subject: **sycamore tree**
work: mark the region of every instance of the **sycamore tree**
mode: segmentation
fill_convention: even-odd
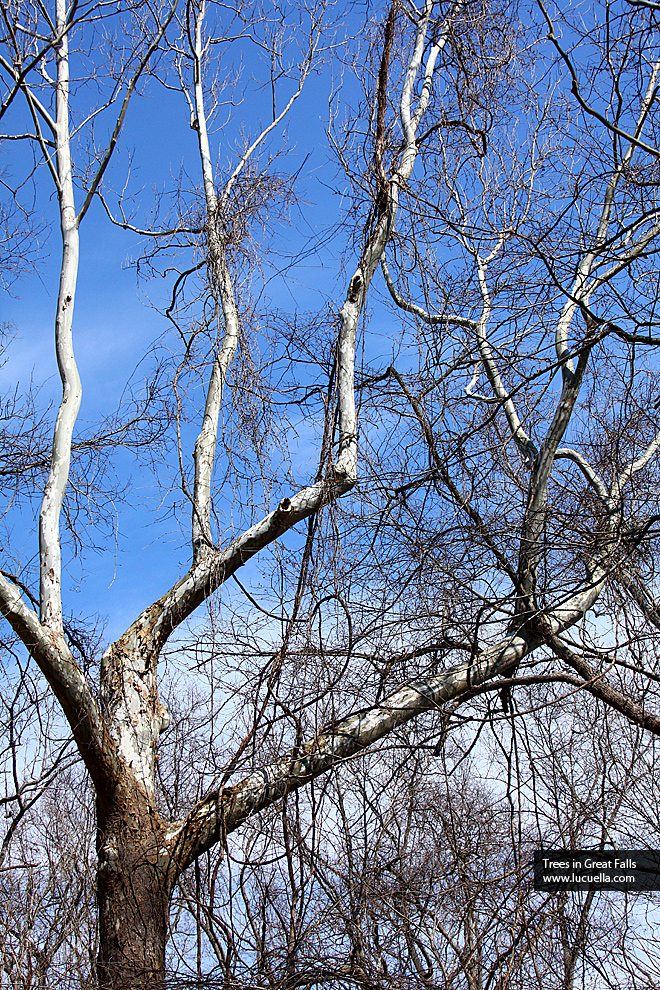
[[[30,266],[35,245],[16,235],[21,223],[40,225],[38,188],[57,208],[62,257],[53,327],[62,393],[46,446],[47,417],[27,388],[7,410],[3,475],[21,534],[33,508],[37,576],[6,535],[0,609],[55,698],[89,776],[96,806],[99,985],[106,988],[162,984],[170,898],[186,890],[185,871],[254,816],[384,739],[438,756],[461,714],[494,690],[508,716],[524,719],[523,691],[533,705],[560,705],[562,693],[583,690],[649,732],[658,734],[655,572],[659,430],[657,407],[658,99],[660,52],[656,4],[624,1],[564,11],[556,6],[397,0],[367,24],[356,8],[338,26],[323,3],[273,8],[189,3],[35,3],[2,3],[2,137],[22,178],[5,182],[12,272]],[[85,551],[84,515],[95,500],[131,490],[118,450],[151,454],[155,477],[170,470],[182,496],[171,504],[189,532],[182,573],[110,643],[77,628],[64,595],[69,556]],[[75,430],[82,397],[74,330],[81,229],[103,210],[108,223],[143,241],[139,270],[169,278],[162,319],[170,334],[148,389],[90,431]],[[280,166],[285,127],[329,65],[333,68],[328,137],[350,205],[319,238],[345,286],[315,314],[296,304],[302,279],[283,245],[281,220],[304,217],[301,159],[289,175]],[[159,95],[189,120],[196,153],[185,160],[173,192],[147,215],[118,156],[134,106]],[[185,784],[173,795],[159,760],[172,718],[159,693],[159,661],[196,648],[195,671],[216,665],[204,744],[186,750]],[[293,311],[268,306],[267,286],[284,277]],[[305,426],[315,442],[314,468],[292,446]],[[213,599],[232,578],[245,595],[240,608]],[[195,617],[205,605],[215,636],[206,650]],[[40,794],[57,772],[48,769],[31,780],[31,793]],[[222,709],[232,711],[233,732],[216,728]],[[171,171],[179,171],[181,149],[171,148]],[[296,983],[294,939],[287,972]],[[52,766],[70,754],[64,739]]]

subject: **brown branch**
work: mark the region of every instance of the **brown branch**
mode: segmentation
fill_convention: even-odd
[[[480,653],[478,657],[427,678],[401,686],[378,704],[351,714],[338,722],[321,730],[314,738],[296,747],[269,765],[254,771],[238,784],[209,795],[192,810],[184,822],[175,824],[169,837],[172,851],[172,860],[178,870],[184,870],[200,854],[213,846],[221,837],[235,830],[252,814],[268,807],[354,756],[361,753],[397,728],[426,712],[440,710],[447,702],[470,694],[475,688],[518,663],[541,642],[529,635],[512,635]]]
[[[612,708],[618,711],[635,724],[655,734],[660,736],[660,717],[647,711],[641,706],[605,681],[602,673],[596,670],[556,636],[549,636],[546,641],[555,654],[580,675],[585,681],[584,688]]]
[[[377,100],[376,137],[375,142],[374,155],[378,176],[378,191],[376,199],[376,208],[379,216],[387,207],[388,199],[388,181],[384,163],[385,129],[385,121],[387,109],[387,94],[388,76],[398,5],[398,0],[393,1],[385,26],[383,51],[379,70]]]
[[[387,372],[396,380],[411,406],[424,434],[432,459],[443,482],[450,492],[458,507],[463,510],[477,527],[479,534],[494,555],[499,565],[511,580],[517,592],[522,595],[523,591],[518,575],[503,553],[496,545],[480,515],[465,496],[458,489],[441,459],[437,449],[431,428],[427,421],[419,403],[409,389],[401,376],[394,368],[390,367]]]

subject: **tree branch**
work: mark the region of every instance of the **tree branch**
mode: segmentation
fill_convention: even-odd
[[[20,638],[50,685],[62,708],[84,762],[95,784],[101,802],[121,779],[121,768],[106,726],[85,676],[73,658],[63,634],[45,627],[41,624],[35,612],[26,605],[16,585],[0,572],[0,611]]]
[[[163,36],[176,11],[176,0],[175,0],[167,16],[137,67],[136,71],[131,78],[109,142],[77,217],[78,224],[82,221],[102,180],[119,138],[133,93],[138,81],[154,52],[158,47]]]
[[[467,329],[474,330],[476,326],[476,321],[452,314],[430,314],[415,304],[407,301],[399,293],[392,279],[384,255],[381,260],[381,267],[386,284],[392,298],[398,307],[407,312],[419,317],[424,322],[430,325],[458,326]]]
[[[581,620],[599,596],[605,581],[605,575],[600,570],[569,598],[542,617],[542,621],[526,626],[479,653],[477,657],[433,676],[400,687],[378,704],[359,711],[322,730],[317,736],[265,767],[254,771],[238,784],[208,796],[194,808],[183,822],[174,825],[169,835],[173,871],[182,871],[199,855],[213,846],[221,837],[235,830],[252,814],[267,807],[353,756],[362,752],[397,728],[426,712],[439,709],[448,702],[465,696],[494,677],[516,668],[522,660],[545,642],[549,636],[556,636]]]
[[[609,706],[618,711],[635,724],[651,732],[656,735],[660,735],[660,716],[647,712],[643,706],[639,705],[610,685],[604,679],[603,674],[590,666],[583,658],[568,647],[556,636],[548,637],[548,643],[555,654],[580,675],[585,681],[584,688]]]

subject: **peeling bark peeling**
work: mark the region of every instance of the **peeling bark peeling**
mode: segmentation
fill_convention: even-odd
[[[141,650],[139,643],[122,640],[108,649],[102,659],[101,694],[103,709],[117,752],[151,800],[155,804],[155,770],[159,735],[169,726],[169,715],[159,700],[156,676],[156,660]]]

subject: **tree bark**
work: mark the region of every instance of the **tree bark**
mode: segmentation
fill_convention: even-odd
[[[120,797],[106,813],[99,808],[97,819],[97,845],[98,859],[97,886],[99,929],[99,950],[97,972],[100,990],[143,990],[165,986],[165,947],[167,936],[171,879],[170,862],[166,847],[166,824],[157,813],[140,787],[136,785]]]

